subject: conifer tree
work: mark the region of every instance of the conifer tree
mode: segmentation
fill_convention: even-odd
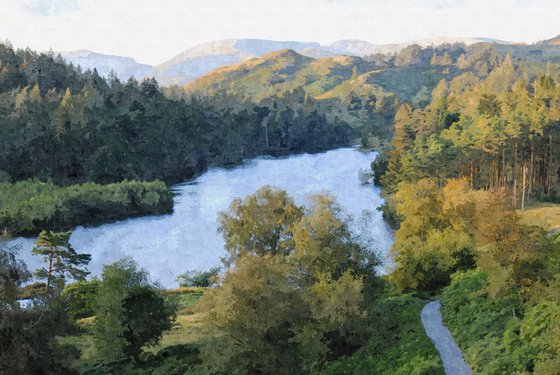
[[[71,232],[56,232],[43,230],[39,235],[32,252],[36,255],[42,255],[47,266],[38,270],[35,274],[39,279],[46,279],[46,284],[45,289],[49,290],[54,283],[56,287],[62,289],[64,286],[66,278],[70,277],[77,280],[84,280],[88,273],[84,268],[88,264],[91,259],[91,255],[77,253],[72,247],[69,242]]]

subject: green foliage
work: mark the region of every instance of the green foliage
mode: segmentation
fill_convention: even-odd
[[[161,290],[149,283],[146,272],[142,270],[138,270],[136,264],[130,260],[123,260],[104,267],[102,278],[99,284],[95,306],[95,317],[94,338],[98,359],[104,362],[112,362],[132,357],[138,364],[143,347],[156,344],[161,337],[163,331],[170,329],[175,315],[171,306],[166,303]]]
[[[188,291],[180,293],[169,293],[169,291],[166,291],[166,296],[177,308],[177,314],[192,314],[192,310],[197,304],[203,296],[203,292],[199,291]]]
[[[74,319],[79,319],[94,316],[95,301],[97,297],[97,293],[99,286],[99,280],[94,278],[93,280],[83,281],[79,281],[66,286],[63,292],[63,296],[66,300],[68,305],[69,313]]]
[[[382,181],[388,193],[393,193],[401,181],[414,182],[423,178],[434,178],[439,183],[451,178],[467,178],[474,189],[507,189],[513,206],[519,207],[527,196],[540,197],[540,199],[554,200],[558,187],[558,143],[560,139],[556,124],[560,121],[559,88],[554,78],[559,66],[550,65],[545,74],[543,65],[536,65],[541,71],[531,69],[521,64],[515,65],[508,54],[503,60],[482,82],[469,71],[443,84],[439,91],[435,90],[431,103],[424,108],[414,108],[404,104],[395,116],[395,134],[392,144],[393,148],[388,154],[388,170]]]
[[[453,77],[460,74],[461,70],[455,67],[449,57],[444,63],[431,66],[427,63],[435,52],[432,48],[423,49],[417,46],[413,49],[419,54],[428,57],[414,61],[397,57],[400,63],[395,66],[395,58],[384,56],[379,60],[349,56],[342,56],[314,59],[308,58],[290,50],[273,53],[256,60],[246,61],[234,67],[215,71],[184,86],[184,92],[179,94],[186,97],[193,96],[205,98],[218,105],[227,107],[235,103],[253,102],[273,108],[299,102],[324,114],[333,123],[348,124],[363,135],[364,146],[374,146],[372,135],[381,139],[389,139],[392,133],[391,124],[400,102],[409,101],[424,107],[429,101],[431,92],[444,76]],[[460,47],[456,47],[446,55],[455,58],[465,50]],[[273,110],[266,125],[276,117]],[[401,55],[407,54],[404,50]]]
[[[496,95],[483,94],[478,105],[477,109],[480,114],[489,118],[497,117],[501,117],[501,111],[500,104],[497,100]]]
[[[47,263],[45,267],[41,268],[35,272],[37,278],[46,280],[46,290],[54,286],[56,289],[63,290],[67,278],[72,278],[76,280],[84,280],[88,273],[85,268],[91,259],[91,255],[77,253],[72,247],[69,242],[71,232],[55,232],[42,230],[39,235],[32,250],[33,255],[43,255],[43,261]]]
[[[494,295],[522,289],[524,285],[549,276],[543,268],[542,261],[537,254],[542,246],[537,244],[542,235],[539,229],[522,224],[519,217],[515,211],[508,209],[504,196],[498,193],[472,190],[466,180],[447,180],[445,187],[439,188],[433,180],[423,179],[413,183],[401,183],[397,192],[393,197],[397,204],[397,214],[403,218],[396,234],[392,251],[398,266],[389,278],[403,290],[412,290],[435,291],[449,283],[451,274],[457,270],[464,270],[476,267],[489,274],[489,291]]]
[[[57,297],[53,297],[43,300],[35,300],[34,306],[23,309],[0,306],[0,374],[75,374],[79,373],[73,368],[73,361],[80,356],[77,350],[71,346],[59,344],[58,338],[72,332],[74,328],[65,310],[64,303]]]
[[[234,263],[241,255],[252,255],[277,254],[288,255],[293,249],[293,236],[294,224],[304,215],[301,207],[296,206],[292,198],[288,196],[286,192],[266,186],[261,188],[254,194],[244,200],[236,199],[231,203],[228,212],[220,212],[220,230],[223,234],[226,242],[225,248],[229,255],[226,261],[226,265]]]
[[[398,192],[394,196],[397,206],[397,215],[402,218],[399,229],[396,233],[392,251],[398,266],[389,278],[402,290],[409,291],[413,290],[434,291],[446,285],[450,281],[450,276],[455,270],[473,267],[475,256],[475,240],[472,227],[476,220],[476,212],[477,196],[470,192],[466,181],[456,181],[450,180],[444,188],[440,188],[431,180],[423,179],[414,184],[400,183]]]
[[[164,183],[157,181],[152,182],[124,181],[119,183],[104,185],[88,183],[66,187],[59,187],[50,182],[44,183],[33,179],[12,184],[0,184],[0,227],[16,233],[25,234],[37,233],[41,228],[54,229],[67,229],[82,224],[96,223],[120,219],[132,216],[167,213],[172,210],[172,194],[170,190]]]
[[[26,265],[21,261],[16,258],[19,251],[19,247],[10,247],[5,242],[5,238],[0,237],[0,307],[15,307],[17,304],[17,300],[20,285],[30,279],[31,275],[28,271]]]
[[[7,172],[0,170],[0,183],[10,183],[12,179],[10,175]]]
[[[124,319],[122,322],[126,327],[123,333],[123,337],[127,341],[127,345],[123,348],[124,354],[135,359],[139,363],[139,356],[144,346],[152,346],[157,344],[161,338],[163,332],[169,330],[172,326],[175,314],[171,306],[168,305],[163,297],[162,292],[150,286],[135,286],[129,289],[126,297],[122,302]]]
[[[425,333],[419,317],[425,302],[409,295],[403,295],[394,297],[388,297],[380,300],[374,310],[373,334],[366,345],[350,356],[328,363],[321,373],[327,375],[348,375],[375,374],[428,375],[445,374],[438,354],[433,345]]]
[[[395,115],[395,134],[381,181],[387,196],[387,212],[393,208],[400,221],[393,248],[397,269],[388,277],[402,290],[436,291],[450,283],[443,293],[443,315],[474,373],[487,374],[549,374],[558,372],[558,286],[554,276],[558,269],[558,250],[554,234],[547,237],[527,221],[523,223],[515,209],[523,206],[528,197],[554,200],[559,180],[557,146],[560,139],[557,127],[560,120],[559,89],[556,80],[558,67],[549,64],[544,75],[542,63],[529,66],[517,63],[509,53],[502,57],[493,50],[476,46],[457,59],[457,65],[465,69],[469,65],[475,69],[448,82],[441,82],[434,91],[431,103],[424,108],[414,108],[405,103]],[[421,59],[420,51],[411,49],[410,59]],[[523,49],[507,48],[512,53]],[[439,58],[432,58],[432,63],[437,64]]]
[[[206,271],[190,271],[178,277],[179,282],[181,287],[210,287],[215,285],[218,281],[219,275],[221,268],[219,267],[214,267]]]
[[[378,155],[371,165],[371,170],[373,171],[375,178],[374,182],[376,186],[381,186],[381,178],[386,174],[388,167],[388,162],[387,157],[385,154]]]
[[[505,210],[500,205],[493,202],[487,202],[487,206],[482,213],[482,218],[479,222],[477,235],[478,255],[477,265],[480,270],[488,274],[488,291],[492,296],[507,295],[513,292],[524,292],[524,288],[531,285],[538,280],[545,280],[551,276],[547,270],[542,258],[544,244],[547,242],[540,229],[522,224],[517,213],[510,210]]]
[[[454,275],[451,285],[444,291],[442,302],[444,319],[463,352],[474,373],[479,374],[528,373],[549,374],[557,371],[559,348],[557,344],[560,321],[560,306],[556,298],[559,284],[553,281],[543,288],[536,288],[532,297],[523,304],[513,295],[492,298],[486,290],[489,281],[485,273],[470,271]]]
[[[195,345],[177,345],[169,346],[160,350],[154,355],[146,355],[143,361],[140,365],[133,365],[129,362],[123,361],[111,363],[99,363],[85,366],[79,371],[83,375],[109,375],[116,374],[139,375],[183,375],[187,373],[192,373],[193,366],[200,364],[199,353],[199,348]]]
[[[387,198],[386,212],[401,220],[393,249],[398,267],[390,277],[402,290],[435,290],[448,284],[450,275],[458,269],[473,268],[475,257],[477,266],[489,274],[489,289],[494,296],[549,276],[543,273],[534,243],[540,235],[537,231],[520,223],[516,214],[509,208],[522,206],[529,195],[553,195],[559,178],[555,145],[560,139],[556,124],[560,120],[559,89],[551,75],[555,68],[549,67],[547,74],[532,73],[531,79],[522,66],[515,66],[509,54],[481,82],[468,73],[449,82],[441,82],[434,91],[431,104],[420,110],[404,104],[395,115],[395,135],[392,142],[392,150],[387,153],[387,169],[381,179]]]
[[[203,365],[209,373],[219,373],[226,372],[234,374],[241,374],[254,372],[286,374],[303,373],[302,364],[294,338],[311,314],[296,287],[289,279],[289,266],[269,254],[262,257],[250,256],[243,256],[237,261],[235,271],[227,273],[222,286],[207,292],[198,306],[199,311],[207,312],[205,319],[209,325],[218,328],[218,332],[213,333],[207,345],[203,347],[202,357],[204,361]]]

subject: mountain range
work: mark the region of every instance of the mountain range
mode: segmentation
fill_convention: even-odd
[[[362,57],[379,53],[388,54],[396,53],[409,46],[415,44],[425,47],[456,43],[463,43],[467,45],[483,42],[506,44],[506,42],[484,38],[457,38],[442,37],[395,44],[379,45],[360,40],[342,40],[325,46],[315,42],[275,41],[259,39],[230,39],[211,42],[203,44],[187,49],[173,58],[155,66],[139,63],[130,57],[108,55],[85,50],[66,52],[60,52],[61,56],[68,62],[79,66],[84,70],[96,68],[100,75],[107,76],[112,71],[122,80],[126,80],[132,76],[139,80],[154,76],[162,86],[181,85],[191,82],[216,68],[239,63],[254,58],[258,58],[278,50],[291,49],[304,56],[315,58],[321,58],[332,57],[341,55]]]

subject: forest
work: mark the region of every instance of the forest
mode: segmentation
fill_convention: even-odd
[[[250,105],[234,108],[216,108],[193,100],[171,99],[163,94],[155,80],[121,82],[115,77],[102,78],[95,70],[82,72],[53,54],[38,54],[30,50],[14,50],[9,43],[0,43],[0,179],[3,201],[11,203],[0,211],[0,226],[15,233],[40,231],[45,228],[69,229],[74,225],[108,221],[137,215],[170,212],[169,192],[148,184],[141,188],[160,196],[147,198],[158,202],[146,204],[130,197],[139,193],[119,191],[125,186],[109,184],[129,180],[128,184],[158,180],[171,184],[189,179],[213,166],[230,166],[240,164],[245,159],[259,155],[279,155],[302,152],[315,152],[349,144],[355,131],[344,121],[329,121],[324,114],[312,106],[303,106],[294,101],[286,105],[262,106]],[[57,189],[56,197],[42,197],[40,206],[25,204],[29,197],[19,191],[45,195],[46,188],[41,182],[66,188]],[[99,213],[91,208],[91,189],[99,191]],[[12,188],[5,184],[28,181]],[[95,187],[91,183],[104,185]]]

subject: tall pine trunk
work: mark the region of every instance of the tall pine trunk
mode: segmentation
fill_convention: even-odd
[[[517,165],[517,141],[514,145],[513,166],[513,186],[512,203],[514,208],[517,208],[517,169],[516,171]]]
[[[530,196],[532,192],[533,181],[534,171],[534,139],[532,139],[531,142],[531,147],[530,166],[530,173],[529,180],[530,182],[528,188],[528,195]]]
[[[521,209],[524,209],[525,201],[525,197],[526,183],[527,167],[525,163],[523,166],[522,191],[522,194]]]

